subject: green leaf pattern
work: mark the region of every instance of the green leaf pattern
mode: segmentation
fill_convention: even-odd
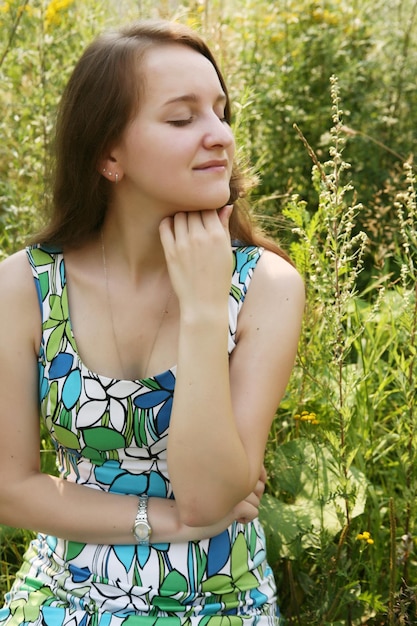
[[[222,534],[207,540],[188,543],[108,546],[79,543],[41,534],[30,544],[15,582],[0,613],[0,626],[275,626],[280,623],[274,579],[266,559],[264,533],[258,519],[247,525],[234,523]],[[27,251],[37,290],[42,316],[42,341],[39,353],[39,377],[40,411],[55,445],[59,470],[64,479],[104,491],[129,495],[146,493],[151,497],[174,498],[167,469],[166,449],[171,408],[175,386],[175,367],[152,378],[133,381],[109,379],[87,369],[78,353],[69,315],[64,256],[59,250],[31,246]],[[262,250],[254,247],[234,246],[234,264],[229,301],[229,354],[234,348],[238,315]]]

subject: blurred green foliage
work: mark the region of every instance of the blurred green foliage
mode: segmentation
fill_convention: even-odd
[[[252,195],[254,211],[268,231],[285,243],[305,279],[308,299],[297,364],[272,429],[266,457],[269,477],[263,511],[270,561],[276,574],[282,608],[288,624],[320,626],[417,624],[417,564],[415,552],[417,419],[415,408],[417,308],[415,296],[416,222],[415,181],[412,165],[416,142],[417,96],[414,71],[417,64],[417,0],[191,0],[181,3],[174,0],[121,0],[116,4],[94,0],[13,0],[0,3],[0,259],[19,249],[44,218],[49,196],[50,151],[56,106],[69,73],[85,45],[101,30],[135,18],[160,16],[185,22],[201,31],[218,55],[229,85],[235,114],[234,128],[242,158],[248,159],[261,182]],[[0,531],[0,591],[7,590],[31,533],[2,527]],[[55,471],[50,444],[45,433],[41,452],[44,471]]]

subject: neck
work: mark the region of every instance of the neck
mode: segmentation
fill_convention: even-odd
[[[159,221],[155,220],[152,222],[143,220],[138,214],[133,224],[118,220],[109,215],[102,227],[102,240],[105,246],[107,258],[111,260],[113,266],[123,270],[130,279],[135,283],[147,276],[153,276],[167,271],[165,257],[159,234]]]
[[[113,312],[113,305],[111,296],[109,270],[108,266],[103,232],[101,230],[100,237],[104,283],[105,285],[106,297],[112,333],[113,341],[119,364],[124,379],[132,378],[128,374],[125,368],[125,361],[122,350],[120,348],[116,328],[115,320]],[[144,377],[148,372],[149,365],[157,339],[166,315],[168,315],[168,310],[172,294],[172,288],[168,282],[168,294],[162,308],[154,336],[146,360],[143,370]]]

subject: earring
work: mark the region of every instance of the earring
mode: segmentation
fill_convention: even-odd
[[[115,173],[115,183],[117,186],[119,177],[118,173]]]

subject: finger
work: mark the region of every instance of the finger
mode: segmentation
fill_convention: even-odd
[[[229,229],[229,224],[230,218],[234,208],[232,204],[228,205],[226,205],[217,211],[220,221],[223,227],[228,231]]]
[[[246,504],[245,508],[241,511],[240,511],[236,520],[242,523],[248,523],[254,520],[254,519],[258,517],[258,508]]]
[[[245,500],[245,503],[247,503],[251,506],[258,508],[260,504],[263,493],[263,488],[259,486],[259,488],[257,488],[250,494],[249,494]]]
[[[195,211],[187,213],[188,229],[189,233],[193,236],[195,236],[199,234],[202,235],[206,229],[206,223],[205,214],[208,211]]]
[[[252,492],[252,493],[248,495],[244,502],[250,505],[251,506],[257,507],[259,503],[259,499],[256,493],[254,492]]]
[[[258,481],[255,487],[254,492],[255,496],[258,498],[259,502],[264,493],[265,489],[265,484],[263,481],[259,480]]]
[[[159,226],[159,232],[162,245],[165,250],[171,245],[174,241],[173,218],[169,217],[165,217],[161,222]]]
[[[201,213],[203,225],[206,231],[210,233],[214,236],[219,238],[218,241],[222,241],[230,243],[230,234],[228,225],[229,219],[226,214],[219,215],[219,212],[216,210],[210,211],[206,210]]]
[[[263,481],[259,480],[255,488],[255,492],[259,499],[261,498],[265,490],[265,484]]]
[[[174,236],[176,241],[180,241],[181,239],[188,238],[189,230],[189,215],[184,212],[178,212],[172,217],[173,223],[173,230]]]

